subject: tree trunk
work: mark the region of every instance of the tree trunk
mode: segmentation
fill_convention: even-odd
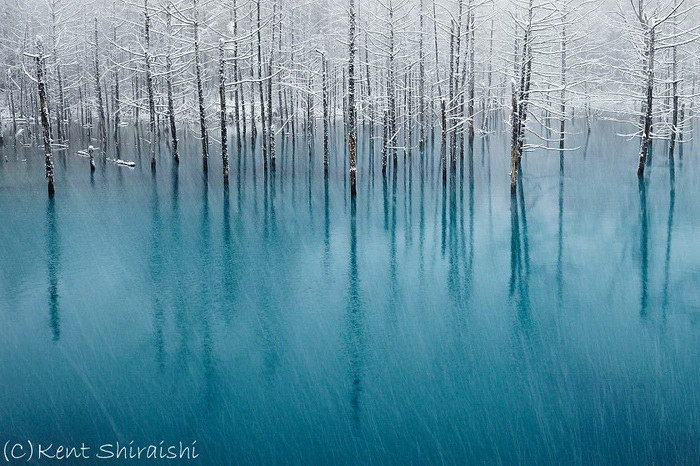
[[[393,1],[389,0],[388,4],[389,12],[389,59],[387,81],[388,103],[388,137],[387,144],[392,156],[392,162],[395,169],[397,164],[397,153],[394,141],[396,130],[396,94],[395,71],[395,42],[394,19],[394,12]]]
[[[169,6],[166,10],[166,32],[168,40],[168,46],[166,56],[166,89],[167,95],[168,117],[169,121],[172,150],[172,155],[175,163],[179,164],[179,157],[177,133],[175,120],[173,96],[172,75],[172,16]]]
[[[99,55],[98,30],[98,21],[96,16],[94,22],[94,38],[95,42],[94,46],[95,48],[94,59],[95,81],[95,89],[96,101],[99,119],[99,134],[102,147],[104,147],[106,143],[106,128],[105,113],[102,95],[100,76]]]
[[[476,72],[475,67],[475,13],[473,10],[472,2],[470,0],[469,7],[470,12],[469,19],[470,22],[469,27],[470,38],[469,45],[469,82],[468,115],[468,136],[470,147],[473,143],[475,132],[475,79]]]
[[[262,46],[261,31],[262,27],[261,18],[261,12],[260,8],[261,4],[261,0],[256,0],[257,22],[257,68],[259,84],[260,111],[261,117],[262,145],[262,154],[264,171],[267,172],[268,166],[267,144],[268,140],[266,129],[266,115],[263,77],[262,66]]]
[[[46,89],[44,78],[44,55],[43,46],[41,39],[37,38],[36,43],[37,54],[36,59],[38,94],[40,109],[40,114],[43,131],[43,140],[45,156],[45,176],[47,180],[49,197],[53,196],[55,191],[54,184],[53,162],[50,132],[50,127],[47,102]]]
[[[149,111],[150,145],[150,162],[152,171],[156,168],[156,154],[155,150],[156,138],[155,99],[154,100],[153,78],[151,68],[150,37],[150,17],[148,7],[148,0],[144,0],[144,29],[145,45],[144,54],[146,78],[147,94]]]
[[[113,134],[116,150],[119,151],[120,147],[120,135],[121,113],[120,92],[119,71],[119,67],[115,65],[113,73],[114,86],[113,91],[113,98],[114,102],[113,106],[114,116],[114,130]],[[117,41],[117,29],[115,25],[113,28],[113,40],[116,45]]]
[[[672,123],[669,147],[669,162],[673,164],[675,144],[678,133],[678,123],[679,125],[678,117],[679,105],[678,86],[677,63],[678,59],[677,52],[677,47],[673,45],[672,52],[672,109]],[[676,29],[674,20],[674,34]]]
[[[357,130],[355,110],[355,33],[356,29],[355,0],[349,0],[349,51],[348,74],[348,137],[349,159],[349,171],[351,190],[351,197],[355,197],[357,192],[356,183],[356,140]]]
[[[208,135],[206,125],[205,108],[203,90],[199,37],[199,17],[197,0],[193,0],[193,12],[194,16],[193,25],[194,52],[196,81],[199,112],[200,134],[202,149],[203,170],[206,172],[208,169]]]
[[[327,178],[329,170],[329,129],[330,125],[329,106],[328,74],[328,67],[325,55],[325,52],[322,56],[322,69],[323,81],[322,85],[323,103],[322,101],[323,109],[324,130],[323,141],[323,145],[324,155],[323,159],[324,167],[324,177]]]
[[[65,101],[62,71],[57,48],[57,21],[55,4],[51,3],[51,9],[53,54],[58,92],[58,101],[56,107],[56,133],[58,141],[62,141],[66,139],[64,124],[65,120]]]
[[[224,184],[228,184],[229,178],[229,163],[227,147],[227,128],[226,105],[225,67],[225,59],[224,40],[220,38],[219,45],[219,88],[220,110],[221,153],[222,159]]]
[[[647,40],[646,74],[647,78],[646,87],[646,94],[644,106],[643,124],[643,128],[638,169],[637,173],[639,177],[643,176],[645,168],[647,157],[649,153],[651,142],[652,110],[653,104],[654,70],[655,36],[655,29],[647,27],[646,36],[647,34]]]
[[[419,142],[419,148],[421,152],[424,150],[426,129],[425,100],[425,66],[424,43],[424,0],[420,0],[419,25],[419,87],[418,91],[419,95],[419,125],[420,129]]]
[[[567,50],[566,48],[567,44],[566,25],[566,13],[563,13],[562,18],[561,47],[561,73],[560,82],[561,86],[560,97],[560,123],[559,146],[560,150],[564,150],[565,140],[565,130],[566,108],[566,74],[567,58],[566,54]]]

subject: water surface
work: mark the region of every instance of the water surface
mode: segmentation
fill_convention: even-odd
[[[217,146],[213,145],[208,176],[203,176],[198,140],[184,136],[181,165],[173,166],[163,134],[155,175],[150,171],[147,142],[136,143],[133,127],[124,129],[120,157],[138,162],[135,170],[99,161],[92,175],[87,160],[74,154],[88,143],[75,133],[69,150],[56,155],[56,197],[47,199],[41,150],[5,142],[0,170],[0,437],[70,444],[115,442],[197,442],[203,464],[475,462],[480,463],[686,463],[700,459],[700,252],[698,248],[700,168],[694,144],[687,143],[671,171],[663,142],[658,142],[644,184],[636,178],[637,143],[615,136],[616,127],[599,122],[588,137],[581,122],[567,152],[539,151],[525,154],[520,190],[510,195],[506,136],[478,137],[472,150],[467,147],[447,185],[442,183],[436,150],[398,152],[398,166],[382,178],[377,154],[370,160],[368,141],[361,142],[357,201],[349,199],[344,147],[333,147],[329,181],[324,182],[319,143],[309,152],[305,139],[278,141],[278,171],[265,177],[259,149],[232,147],[230,186],[224,189]]]

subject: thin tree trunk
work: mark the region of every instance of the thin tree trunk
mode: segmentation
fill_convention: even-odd
[[[199,112],[200,134],[202,149],[202,154],[203,168],[205,172],[208,170],[208,135],[206,125],[205,108],[204,101],[202,77],[199,36],[199,17],[197,0],[193,0],[193,12],[194,16],[193,25],[194,52],[196,81]]]
[[[426,125],[425,90],[425,65],[424,42],[424,0],[420,0],[419,25],[420,32],[419,39],[419,111],[420,114],[419,119],[420,134],[419,139],[419,147],[422,152],[425,144]]]
[[[560,83],[561,87],[560,96],[560,123],[559,146],[560,150],[563,150],[565,145],[565,131],[566,109],[566,78],[567,56],[566,13],[564,12],[562,16],[561,48],[561,74]]]
[[[119,70],[119,66],[114,66],[113,76],[114,82],[113,98],[114,100],[113,108],[114,114],[114,131],[113,135],[115,143],[116,150],[120,151],[120,135],[121,113],[120,93]],[[117,29],[115,25],[113,28],[113,40],[116,45],[117,39]]]
[[[365,56],[366,66],[367,88],[368,113],[369,125],[369,141],[370,163],[373,163],[374,157],[374,131],[375,127],[374,116],[374,103],[372,99],[372,91],[369,58],[367,32],[365,35]]]
[[[273,122],[273,88],[272,90],[273,78],[274,53],[275,47],[275,24],[278,4],[276,0],[273,4],[272,17],[272,33],[268,67],[267,94],[267,111],[268,125],[267,123],[269,141],[268,146],[271,168],[275,172],[276,166],[275,133]]]
[[[470,38],[469,43],[469,86],[468,90],[469,94],[468,103],[468,137],[470,146],[472,146],[475,134],[475,76],[476,72],[475,67],[475,12],[471,0],[469,3],[469,22],[470,20],[469,29]]]
[[[639,177],[643,176],[647,159],[651,144],[652,109],[653,105],[654,69],[655,35],[655,29],[647,27],[646,36],[647,34],[647,46],[646,69],[647,80],[646,85],[646,94],[644,107],[645,111],[643,117],[643,130],[640,153],[638,169],[637,173]]]
[[[156,126],[155,103],[151,65],[150,38],[150,17],[148,7],[148,0],[144,0],[144,29],[145,45],[144,54],[146,78],[147,94],[149,111],[150,145],[150,159],[151,169],[155,171],[156,165],[156,154],[155,150],[156,138]]]
[[[232,5],[232,21],[233,43],[233,76],[234,81],[239,80],[238,51],[238,26],[236,0],[233,0]],[[239,105],[242,104],[243,97],[241,94],[242,85],[234,85],[234,116],[236,129],[237,145],[238,150],[240,151],[242,144],[240,109]],[[243,122],[243,126],[245,127],[245,122]]]
[[[348,122],[349,126],[348,130],[349,166],[349,171],[351,190],[351,197],[355,197],[357,192],[356,181],[356,138],[357,130],[355,108],[355,41],[356,29],[355,0],[349,0],[349,51],[348,74]]]
[[[675,144],[678,132],[678,123],[679,125],[678,116],[679,107],[678,84],[678,75],[677,70],[678,62],[677,45],[672,47],[672,95],[672,123],[669,147],[669,162],[673,164]],[[674,34],[676,31],[676,25],[674,20],[673,28]]]
[[[54,184],[53,162],[50,131],[50,127],[47,102],[46,89],[44,78],[44,53],[42,41],[37,38],[36,43],[37,54],[36,59],[38,94],[41,120],[43,131],[43,140],[45,156],[45,176],[47,180],[48,192],[49,197],[53,196],[55,191]]]
[[[58,101],[56,107],[56,130],[57,138],[60,142],[66,139],[64,127],[65,117],[65,99],[61,65],[57,48],[57,28],[56,7],[55,2],[52,1],[51,8],[53,56],[58,90]]]
[[[170,131],[172,151],[172,155],[175,163],[179,164],[179,158],[178,143],[173,100],[172,69],[172,16],[170,8],[166,6],[166,32],[168,40],[168,46],[166,56],[166,87],[167,95],[168,117],[170,127]]]
[[[106,128],[105,113],[102,95],[100,76],[99,54],[98,31],[98,21],[96,16],[94,22],[94,52],[95,90],[97,107],[99,119],[99,133],[102,146],[103,148],[107,142],[106,137]]]
[[[323,158],[324,168],[324,177],[327,178],[329,170],[329,129],[330,125],[329,106],[328,74],[328,67],[325,55],[323,52],[322,57],[322,76],[323,81],[322,85],[323,113],[324,126],[323,145],[324,154]]]
[[[267,172],[268,166],[267,144],[268,140],[266,129],[266,117],[264,89],[262,66],[262,46],[261,31],[262,27],[261,18],[261,0],[256,0],[257,22],[257,68],[259,84],[260,111],[261,117],[262,145],[262,154],[264,171]]]
[[[219,45],[219,87],[220,109],[220,121],[221,143],[221,151],[222,159],[224,184],[228,184],[229,180],[229,163],[227,145],[227,128],[226,105],[225,65],[225,59],[224,40],[220,38]]]

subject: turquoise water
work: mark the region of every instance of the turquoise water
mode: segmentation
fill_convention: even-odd
[[[379,168],[370,171],[367,140],[361,146],[357,201],[349,201],[342,146],[332,151],[330,179],[324,184],[319,143],[310,154],[304,139],[278,141],[278,170],[264,178],[259,151],[233,149],[230,189],[223,189],[217,147],[213,144],[208,177],[203,177],[198,140],[184,138],[180,168],[171,166],[164,135],[155,176],[150,170],[147,146],[134,144],[133,128],[124,129],[121,157],[138,162],[135,170],[100,162],[92,175],[87,160],[74,154],[87,144],[75,133],[70,151],[56,156],[56,197],[47,200],[41,151],[4,142],[0,174],[0,439],[95,445],[118,442],[196,444],[201,464],[476,462],[481,463],[692,463],[700,459],[700,250],[698,246],[700,175],[696,146],[688,142],[670,171],[664,142],[658,143],[644,184],[636,178],[637,143],[615,136],[616,127],[600,122],[589,136],[577,134],[570,143],[578,149],[563,153],[541,151],[525,154],[520,192],[510,196],[506,137],[477,138],[472,151],[467,150],[448,186],[442,185],[436,151],[398,153],[399,166],[383,180]]]

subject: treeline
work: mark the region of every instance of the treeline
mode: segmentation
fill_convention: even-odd
[[[145,124],[152,170],[157,170],[156,143],[166,136],[175,163],[179,160],[178,138],[187,130],[201,140],[202,169],[208,170],[209,156],[221,156],[224,182],[229,178],[229,152],[257,142],[264,172],[275,171],[279,138],[304,139],[311,145],[318,131],[322,132],[324,173],[328,173],[331,134],[341,134],[348,149],[348,172],[353,196],[356,189],[358,139],[368,138],[372,161],[375,153],[383,174],[414,152],[436,145],[444,181],[475,138],[506,130],[510,136],[511,184],[515,191],[522,154],[536,148],[568,151],[569,121],[576,116],[589,123],[598,116],[629,123],[629,134],[641,142],[638,173],[642,176],[653,139],[668,138],[671,161],[677,144],[690,137],[695,106],[697,40],[700,29],[696,5],[685,1],[539,0],[333,0],[193,0],[126,2],[71,0],[4,0],[4,19],[0,27],[1,53],[5,71],[0,78],[4,123],[12,125],[12,134],[24,142],[33,133],[46,154],[46,176],[53,191],[52,153],[66,146],[70,125],[79,124],[105,156],[108,143],[120,148],[122,127]]]

